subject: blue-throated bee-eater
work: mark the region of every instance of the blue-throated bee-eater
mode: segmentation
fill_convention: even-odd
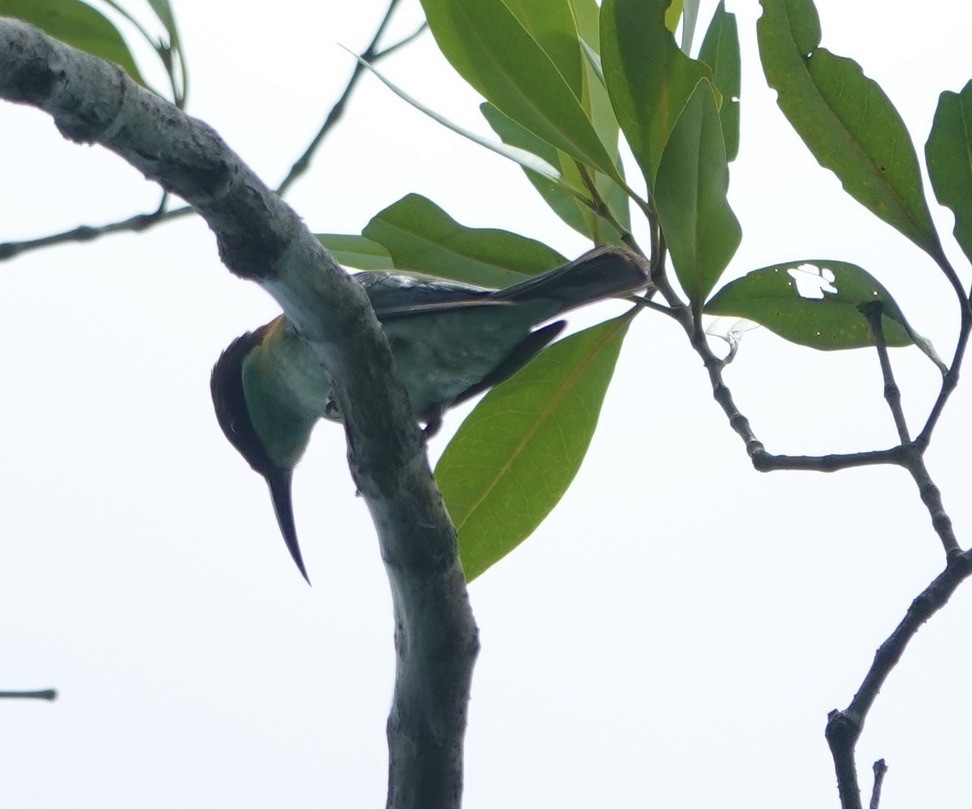
[[[427,437],[438,431],[444,410],[468,399],[511,376],[557,336],[566,324],[561,320],[534,328],[575,308],[609,297],[626,295],[648,286],[647,264],[643,258],[623,248],[606,246],[594,249],[574,261],[502,289],[487,289],[413,273],[369,271],[352,276],[364,287],[389,342],[398,371],[417,421],[424,423]],[[320,418],[341,422],[341,414],[332,394],[331,381],[315,354],[285,317],[281,317],[236,339],[220,357],[212,372],[211,391],[219,424],[229,441],[267,482],[279,526],[289,550],[302,575],[307,579],[295,529],[291,490],[292,472],[305,451],[313,427]]]

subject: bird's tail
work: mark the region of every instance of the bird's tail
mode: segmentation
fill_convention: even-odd
[[[603,299],[627,294],[645,288],[649,282],[647,261],[643,257],[623,248],[609,245],[596,248],[563,266],[497,291],[491,298],[498,301],[507,301],[520,303],[532,301],[551,301],[558,305],[546,316],[553,317],[577,307]]]

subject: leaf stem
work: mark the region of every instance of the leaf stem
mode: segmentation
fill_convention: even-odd
[[[901,392],[895,380],[889,357],[882,324],[883,306],[880,302],[872,302],[862,306],[861,310],[867,321],[878,355],[884,381],[884,396],[891,411],[901,444],[909,444],[911,440],[909,431],[901,403]]]
[[[950,282],[958,297],[960,309],[960,331],[951,365],[944,376],[940,392],[931,410],[924,426],[915,443],[923,450],[929,445],[932,434],[941,416],[947,402],[958,383],[962,364],[972,329],[972,291],[967,295],[954,269],[945,256],[941,255],[935,259]]]

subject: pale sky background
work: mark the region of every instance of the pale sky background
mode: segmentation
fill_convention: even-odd
[[[209,368],[230,340],[276,316],[274,302],[221,268],[209,229],[195,218],[134,234],[36,252],[0,266],[0,320],[5,326],[0,443],[0,689],[57,687],[57,703],[0,701],[0,805],[18,809],[381,806],[387,781],[384,727],[393,679],[392,608],[373,528],[347,474],[342,430],[323,424],[296,476],[296,513],[313,589],[301,581],[278,535],[265,486],[225,441],[211,413]],[[848,705],[879,645],[943,564],[943,553],[909,476],[899,468],[855,470],[834,475],[755,472],[713,400],[700,363],[674,324],[648,312],[631,329],[585,465],[562,503],[529,541],[470,587],[483,646],[474,679],[467,747],[465,807],[586,807],[837,807],[835,778],[823,734],[827,711]],[[344,85],[352,60],[339,46],[363,47],[385,4],[279,0],[271,6],[175,0],[193,76],[189,112],[209,122],[270,185],[282,177]],[[830,258],[857,262],[882,279],[916,327],[950,358],[958,322],[949,288],[923,253],[847,197],[789,130],[755,60],[756,2],[734,2],[745,49],[742,147],[729,194],[745,234],[730,275],[789,259]],[[576,256],[587,246],[548,211],[514,166],[439,128],[368,78],[290,201],[314,230],[356,232],[379,210],[412,190],[427,195],[466,225],[510,228]],[[972,789],[968,629],[972,613],[972,584],[920,633],[878,700],[858,749],[861,778],[869,790],[871,761],[888,760],[883,809],[966,805]],[[873,352],[816,353],[759,330],[747,335],[726,379],[769,451],[799,454],[882,448],[896,440]],[[158,190],[103,149],[67,144],[41,112],[0,104],[0,241],[30,237],[152,209]],[[818,0],[827,48],[856,58],[893,98],[922,151],[940,90],[959,90],[972,75],[968,4]],[[393,79],[436,109],[487,134],[476,100],[426,37],[382,65]],[[953,397],[927,458],[962,542],[972,542],[967,384]],[[917,431],[937,390],[937,371],[913,348],[892,352],[912,426]],[[420,21],[417,0],[406,0],[393,30],[408,32]],[[436,458],[463,416],[456,412],[429,449]],[[618,307],[572,317],[573,325],[592,323]],[[971,276],[949,237],[947,247],[967,284]],[[951,214],[933,206],[943,234],[951,232]],[[706,2],[699,23],[703,31],[715,4]]]

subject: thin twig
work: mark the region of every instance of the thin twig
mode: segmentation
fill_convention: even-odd
[[[69,230],[35,239],[14,242],[0,243],[0,261],[8,260],[29,251],[59,244],[92,241],[107,235],[120,232],[139,232],[147,230],[159,224],[181,218],[194,212],[188,205],[171,210],[158,209],[154,212],[135,215],[119,221],[99,226],[83,225]],[[307,170],[314,153],[326,136],[342,117],[362,69],[359,62],[355,67],[343,92],[328,114],[322,126],[300,158],[295,162],[276,191],[281,197],[297,178]],[[426,28],[425,24],[408,36],[384,49],[376,51],[377,42],[385,28],[392,12],[401,0],[390,0],[389,5],[372,41],[362,54],[362,58],[367,58],[374,64],[415,39]]]
[[[164,221],[168,221],[185,216],[193,212],[191,208],[187,207],[163,212],[158,211],[147,214],[139,214],[117,222],[100,226],[83,225],[63,232],[35,239],[16,242],[0,243],[0,261],[7,260],[26,252],[63,243],[92,241],[106,235],[119,232],[139,232],[144,231]]]
[[[881,793],[884,778],[887,772],[888,768],[883,758],[876,761],[872,766],[874,777],[874,781],[869,809],[879,809]]]
[[[57,698],[57,692],[54,688],[45,690],[29,691],[0,691],[0,699],[29,699],[53,701]]]
[[[935,485],[925,464],[921,448],[914,443],[902,447],[903,457],[902,465],[909,471],[918,487],[920,498],[925,505],[931,517],[933,528],[940,539],[948,557],[959,554],[961,550],[953,529],[951,520],[945,510],[939,488]]]
[[[297,179],[308,170],[312,158],[322,141],[343,116],[347,102],[364,70],[360,60],[374,64],[419,35],[427,27],[425,23],[416,31],[400,42],[382,51],[377,50],[379,41],[385,30],[397,5],[401,0],[390,0],[384,16],[380,22],[371,41],[356,61],[344,91],[332,107],[319,130],[303,153],[294,163],[288,173],[275,190],[281,197]]]

